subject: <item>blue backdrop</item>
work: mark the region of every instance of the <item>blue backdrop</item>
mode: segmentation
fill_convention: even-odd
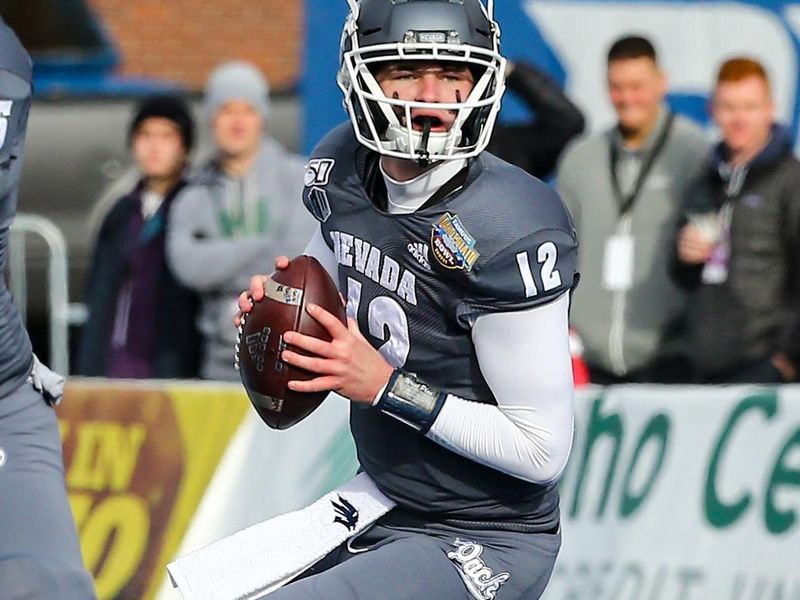
[[[614,118],[605,93],[604,66],[606,50],[616,38],[629,33],[644,34],[654,41],[671,82],[669,101],[673,108],[703,123],[707,122],[706,105],[709,90],[720,62],[734,55],[747,55],[761,60],[767,67],[772,80],[779,118],[796,132],[798,125],[798,56],[800,52],[800,3],[764,0],[747,2],[664,0],[658,2],[641,0],[498,0],[496,9],[502,32],[502,51],[510,59],[525,59],[537,64],[561,83],[584,111],[592,128],[606,127]],[[307,0],[306,55],[302,90],[305,104],[304,150],[309,151],[328,129],[347,118],[341,104],[341,94],[335,84],[341,28],[348,10],[346,0]],[[511,94],[506,94],[500,120],[520,120],[529,115]]]

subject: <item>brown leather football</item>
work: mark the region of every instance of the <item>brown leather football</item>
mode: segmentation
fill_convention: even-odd
[[[311,303],[317,304],[340,319],[346,325],[346,314],[336,286],[321,264],[313,257],[302,255],[290,261],[288,268],[274,272],[265,287],[265,297],[254,305],[252,311],[242,317],[236,349],[236,360],[243,384],[255,409],[267,425],[274,429],[286,429],[306,417],[322,403],[329,392],[301,393],[290,390],[286,384],[292,380],[307,380],[318,376],[312,372],[289,365],[281,359],[281,352],[287,348],[283,338],[285,332],[294,331],[330,341],[327,330],[309,315],[305,308]],[[294,351],[306,353],[289,346]]]

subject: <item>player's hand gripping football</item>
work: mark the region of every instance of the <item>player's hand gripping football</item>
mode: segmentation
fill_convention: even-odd
[[[357,323],[349,317],[347,328],[333,315],[318,305],[308,305],[308,314],[325,327],[333,339],[329,342],[295,332],[287,332],[284,336],[285,343],[315,355],[305,356],[286,349],[282,354],[283,360],[292,365],[318,374],[319,376],[308,381],[289,381],[289,388],[298,392],[334,391],[358,403],[372,404],[377,394],[390,378],[393,368],[376,349],[372,347],[359,331]],[[253,304],[263,298],[268,275],[258,275],[251,278],[249,289],[241,294],[238,300],[239,311],[233,321],[237,328],[240,324],[242,314],[251,311]],[[276,259],[276,269],[286,269],[289,264],[289,258],[282,256]]]

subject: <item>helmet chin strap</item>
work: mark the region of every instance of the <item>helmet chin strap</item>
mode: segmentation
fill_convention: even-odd
[[[393,141],[398,149],[417,153],[416,163],[423,168],[429,166],[431,162],[429,145],[433,142],[433,151],[437,153],[442,151],[450,132],[435,134],[431,138],[431,131],[433,124],[433,118],[428,116],[419,117],[418,121],[423,127],[421,134],[413,129],[413,124],[409,121],[405,127],[401,126],[393,112],[384,111],[390,123],[387,129],[387,138]],[[409,133],[412,138],[418,139],[419,143],[406,148]],[[460,92],[456,91],[457,102],[462,103]],[[459,132],[454,143],[457,145],[461,137]],[[392,96],[395,100],[400,98],[395,91]]]
[[[433,118],[425,116],[419,119],[423,126],[423,130],[420,145],[418,151],[420,156],[417,160],[418,166],[425,168],[430,164],[430,154],[428,147]],[[456,100],[460,105],[462,102],[462,98],[459,90],[456,90]]]
[[[419,155],[415,160],[424,166],[421,161],[431,162],[430,154],[437,154],[445,151],[450,146],[451,132],[431,132],[430,127],[423,123],[423,131],[411,130],[412,146],[409,146],[409,128],[396,124],[389,124],[386,133],[386,138],[392,149],[405,153],[415,152]],[[451,142],[456,146],[461,138],[460,131]]]
[[[423,130],[420,145],[418,152],[420,156],[417,160],[418,166],[425,168],[430,164],[430,154],[427,148],[429,142],[430,132],[432,125],[432,118],[428,117],[423,117],[419,119],[423,125]]]

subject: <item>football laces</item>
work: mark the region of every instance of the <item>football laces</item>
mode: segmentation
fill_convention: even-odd
[[[242,313],[240,320],[240,324],[237,330],[237,338],[234,347],[234,367],[237,372],[240,371],[240,351],[241,341],[246,320],[247,313]]]

